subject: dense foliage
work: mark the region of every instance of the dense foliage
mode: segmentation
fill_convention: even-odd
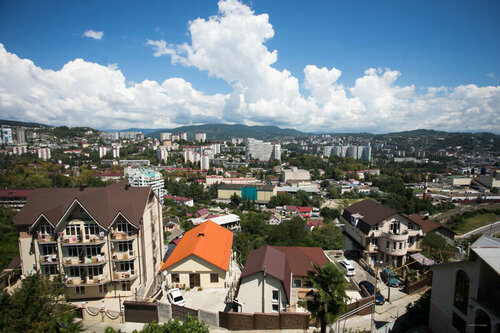
[[[454,255],[458,252],[455,247],[450,245],[442,236],[433,231],[426,234],[422,241],[422,254],[431,259],[435,261],[440,263],[449,261]]]
[[[37,272],[23,280],[21,285],[11,295],[4,291],[0,292],[0,330],[3,332],[45,332],[50,331],[57,332],[62,331],[61,328],[71,326],[67,332],[75,332],[80,330],[82,327],[74,322],[75,315],[72,307],[65,302],[67,295],[67,290],[60,275],[52,279]]]
[[[140,331],[134,330],[133,333],[208,333],[209,331],[208,326],[203,322],[199,322],[198,318],[188,315],[184,321],[185,322],[181,322],[177,319],[172,319],[165,323],[159,324],[154,321],[145,325]],[[121,331],[117,331],[110,327],[105,329],[105,333],[118,333]]]
[[[0,205],[0,271],[6,268],[10,261],[14,258],[19,256],[18,239],[18,233],[16,228],[13,222],[13,218],[16,212]]]

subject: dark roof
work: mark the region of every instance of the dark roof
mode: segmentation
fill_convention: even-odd
[[[29,196],[33,190],[34,189],[0,189],[0,197],[3,198],[25,198]]]
[[[363,216],[360,220],[367,224],[369,226],[374,226],[386,219],[398,213],[397,211],[393,209],[368,199],[365,199],[354,204],[344,209],[343,216],[349,222],[352,214],[359,214]]]
[[[18,257],[13,258],[6,268],[5,270],[12,270],[17,268],[21,266],[21,259],[18,255]]]
[[[105,228],[109,227],[115,219],[118,213],[122,215],[135,226],[139,227],[150,193],[153,193],[150,187],[133,187],[126,185],[126,182],[119,182],[100,188],[65,188],[43,189],[35,189],[28,198],[27,203],[14,218],[15,225],[26,225],[30,226],[43,214],[51,224],[56,225],[76,199],[96,221],[98,224]]]
[[[294,276],[306,276],[308,271],[312,269],[311,263],[313,262],[321,266],[329,262],[329,261],[323,251],[320,247],[305,247],[283,246],[274,246],[272,247],[286,254],[290,267],[291,271]]]
[[[413,214],[408,217],[413,223],[414,223],[421,227],[423,232],[427,233],[440,227],[442,226],[440,224],[429,219],[427,219],[418,214]]]
[[[267,274],[281,281],[285,291],[288,302],[290,302],[290,296],[291,272],[288,260],[286,254],[268,245],[267,245],[255,250],[250,253],[244,267],[240,278],[243,279],[243,278],[265,270]]]

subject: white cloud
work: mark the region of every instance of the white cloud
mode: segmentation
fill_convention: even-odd
[[[86,30],[83,34],[82,36],[85,37],[92,38],[97,40],[101,40],[104,35],[103,31]]]
[[[351,88],[339,82],[342,73],[339,69],[307,65],[304,69],[304,82],[300,81],[287,70],[278,70],[272,66],[278,61],[278,50],[269,50],[264,43],[275,35],[267,14],[256,14],[247,6],[235,0],[221,0],[218,14],[207,19],[199,18],[188,23],[190,41],[179,45],[173,45],[164,40],[148,40],[147,45],[152,46],[156,57],[169,55],[173,63],[196,68],[231,84],[233,91],[230,95],[208,95],[196,90],[182,78],[168,78],[162,83],[147,80],[140,83],[128,83],[116,64],[104,66],[78,59],[69,62],[58,71],[45,70],[8,52],[0,45],[0,108],[3,118],[45,122],[50,124],[87,125],[97,127],[120,128],[133,126],[166,127],[197,123],[223,123],[272,124],[307,131],[371,131],[376,133],[421,128],[429,128],[452,131],[500,131],[500,86],[479,87],[471,84],[454,87],[429,87],[417,90],[413,85],[401,86],[396,83],[402,73],[394,69],[368,68]]]
[[[495,74],[490,72],[491,73],[487,73],[486,76],[490,78],[494,78],[495,76]]]

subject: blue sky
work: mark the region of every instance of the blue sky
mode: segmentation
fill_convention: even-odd
[[[0,41],[4,49],[0,56],[0,117],[77,126],[83,122],[93,127],[165,127],[202,123],[220,123],[273,124],[305,130],[384,132],[425,127],[434,129],[500,132],[500,33],[500,1],[260,1],[125,1],[4,1],[0,3]],[[99,39],[83,36],[89,29],[103,36]],[[162,49],[153,45],[162,41],[167,45]],[[34,65],[26,65],[21,59],[31,60]]]

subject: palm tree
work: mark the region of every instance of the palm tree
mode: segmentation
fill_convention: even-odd
[[[347,307],[346,302],[349,298],[344,290],[349,286],[343,275],[342,271],[332,263],[328,263],[321,267],[312,262],[313,270],[307,272],[307,276],[314,288],[306,294],[307,298],[305,305],[308,311],[321,322],[321,333],[325,333],[327,325],[334,322],[341,314],[345,312]]]

